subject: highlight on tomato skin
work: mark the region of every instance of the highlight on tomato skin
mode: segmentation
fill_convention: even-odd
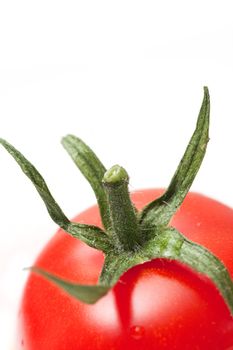
[[[113,290],[93,305],[84,304],[67,295],[42,277],[31,272],[24,292],[19,319],[22,337],[19,342],[23,341],[22,349],[28,350],[97,349],[159,349],[201,349],[226,350],[233,346],[233,320],[222,298],[216,288],[210,280],[179,263],[156,258],[154,261],[135,266],[123,275]],[[233,276],[233,257],[231,253],[233,249],[233,210],[217,201],[195,193],[189,193],[180,209],[170,223],[195,242],[207,245],[227,266]],[[47,245],[37,260],[36,264],[68,279],[85,283],[96,283],[103,261],[103,255],[98,251],[67,235],[60,229]],[[162,193],[161,189],[136,191],[131,196],[136,206],[140,208]],[[100,219],[97,207],[92,207],[75,218],[78,222],[85,222],[89,224],[100,225]],[[221,240],[215,238],[221,231]]]

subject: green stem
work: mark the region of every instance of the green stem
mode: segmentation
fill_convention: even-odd
[[[103,178],[103,184],[105,189],[109,207],[111,220],[111,231],[113,238],[117,244],[120,250],[129,250],[133,251],[137,249],[138,246],[140,246],[139,229],[136,213],[129,196],[128,188],[128,184],[129,178],[127,172],[123,168],[118,165],[114,165],[113,167],[108,170],[105,174]]]

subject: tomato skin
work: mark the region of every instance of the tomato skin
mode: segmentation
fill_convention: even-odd
[[[57,287],[34,273],[30,273],[24,292],[19,315],[20,327],[19,349],[30,350],[103,350],[146,349],[150,350],[175,349],[181,350],[195,349],[228,350],[233,349],[233,320],[226,305],[211,281],[207,278],[194,272],[188,267],[176,262],[163,259],[157,259],[137,266],[124,273],[112,291],[93,305],[84,304],[69,296]],[[207,247],[226,264],[233,278],[233,210],[214,200],[196,193],[189,193],[180,209],[170,223],[188,238]],[[66,279],[84,284],[96,284],[104,259],[102,253],[71,237],[60,229],[49,242],[39,256],[35,264]],[[132,193],[132,199],[138,210],[162,193],[162,189],[150,189]],[[78,215],[74,221],[100,226],[99,209],[95,206]]]

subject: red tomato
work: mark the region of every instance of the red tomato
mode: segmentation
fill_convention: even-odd
[[[162,349],[197,350],[233,350],[233,320],[225,303],[213,283],[207,278],[198,274],[180,263],[163,259],[155,260],[133,267],[122,276],[112,291],[93,305],[88,305],[76,300],[42,277],[31,272],[24,291],[20,312],[21,335],[19,348],[27,350],[120,350],[129,349],[158,350]],[[214,200],[195,193],[189,193],[180,209],[173,218],[172,225],[187,237],[211,250],[227,266],[233,278],[233,210]],[[84,284],[96,284],[103,262],[103,256],[100,252],[71,237],[60,229],[46,246],[36,261],[36,265],[71,281]],[[132,199],[139,209],[161,194],[162,190],[143,190],[132,194]],[[96,205],[79,215],[74,220],[83,223],[100,225],[100,218]]]

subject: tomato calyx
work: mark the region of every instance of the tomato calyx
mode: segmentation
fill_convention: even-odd
[[[31,270],[45,277],[76,298],[86,303],[94,303],[106,294],[117,282],[122,274],[134,266],[156,258],[164,258],[178,261],[187,265],[196,271],[209,277],[214,283],[223,297],[232,315],[233,315],[233,283],[228,271],[220,260],[204,247],[190,241],[169,224],[172,217],[181,205],[202,163],[209,138],[209,114],[210,106],[208,90],[205,86],[203,100],[197,122],[196,128],[170,184],[164,194],[150,203],[138,213],[131,201],[128,190],[129,177],[125,169],[117,165],[107,170],[92,150],[81,140],[73,135],[69,135],[63,138],[62,143],[75,163],[89,182],[95,192],[104,229],[94,226],[71,222],[62,211],[50,192],[43,178],[34,166],[17,150],[5,140],[0,138],[0,142],[13,157],[20,166],[22,170],[31,180],[45,204],[50,216],[61,228],[74,237],[80,239],[91,247],[102,251],[106,257],[99,279],[99,284],[92,286],[72,283],[41,269],[33,266]]]

